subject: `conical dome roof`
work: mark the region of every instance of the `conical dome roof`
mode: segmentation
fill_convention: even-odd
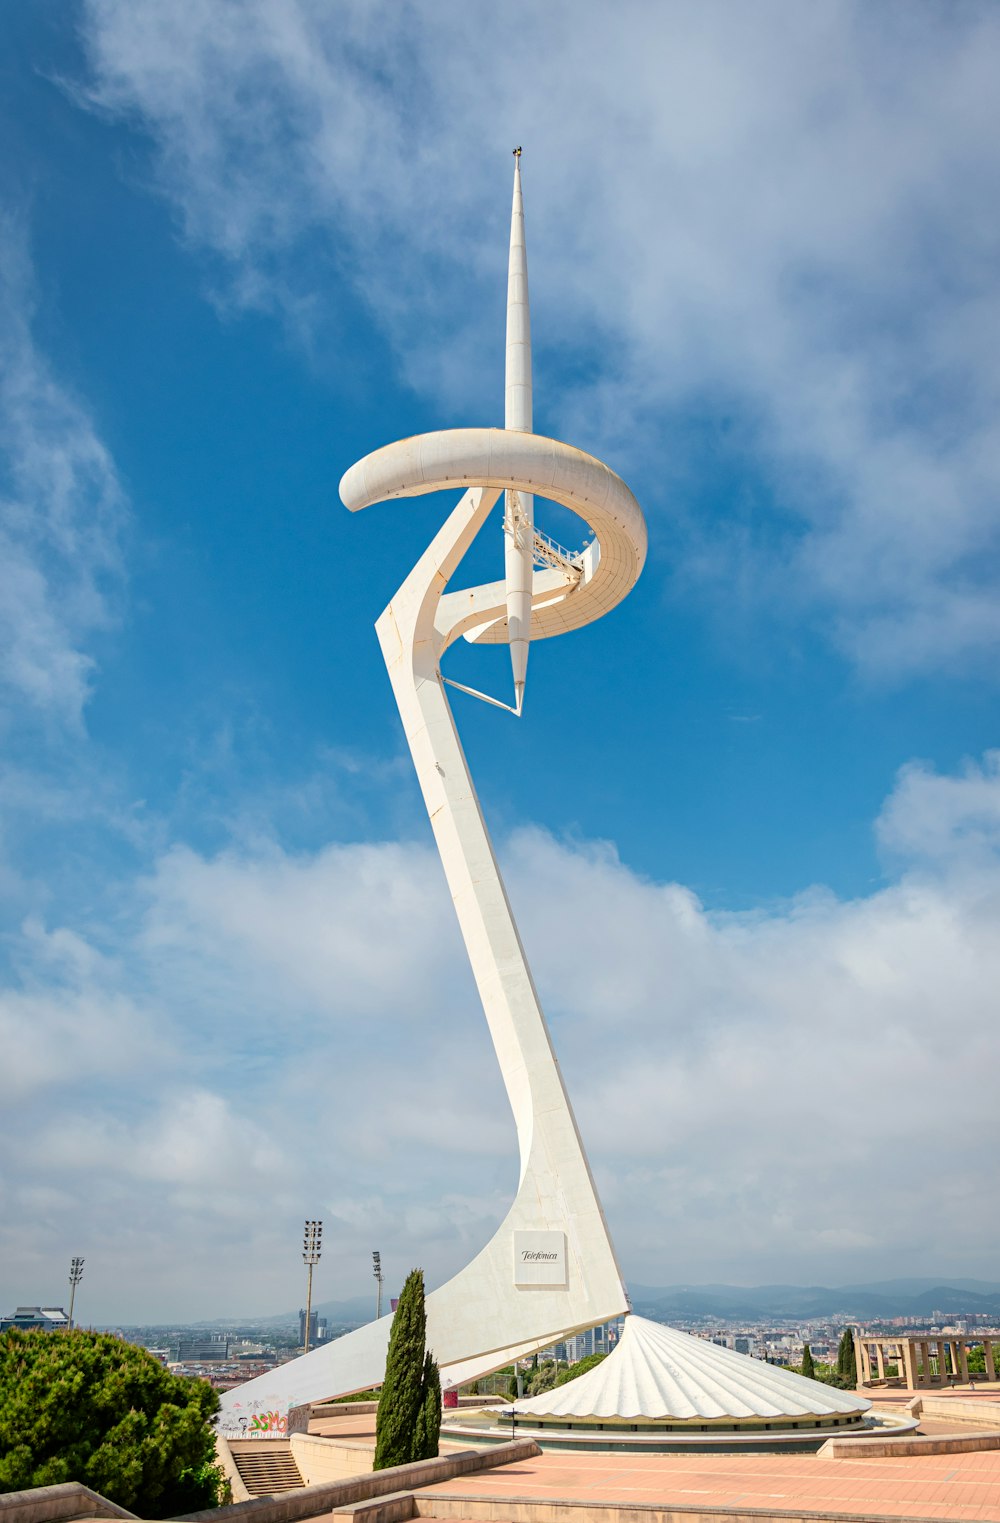
[[[626,1316],[623,1334],[615,1350],[595,1368],[551,1391],[516,1403],[517,1415],[591,1420],[656,1421],[794,1420],[858,1416],[872,1404],[853,1392],[841,1390],[632,1314]]]

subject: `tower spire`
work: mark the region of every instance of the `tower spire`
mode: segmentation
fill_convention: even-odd
[[[531,434],[533,426],[531,342],[527,263],[520,167],[521,147],[514,149],[515,165],[509,251],[505,375],[505,429]],[[508,630],[517,714],[522,712],[530,636],[533,547],[533,496],[514,490],[505,493],[505,572]]]
[[[520,163],[521,147],[514,150],[515,164],[509,252],[506,335],[505,398],[505,426],[509,431],[532,432],[532,371],[529,297]]]

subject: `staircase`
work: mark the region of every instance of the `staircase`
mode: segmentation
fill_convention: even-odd
[[[274,1495],[302,1487],[304,1482],[292,1455],[290,1443],[286,1440],[273,1439],[258,1441],[230,1441],[230,1450],[239,1475],[251,1497]]]

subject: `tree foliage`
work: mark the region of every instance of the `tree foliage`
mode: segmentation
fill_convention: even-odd
[[[602,1352],[588,1355],[557,1373],[554,1384],[558,1387],[584,1374],[604,1361],[608,1356]]]
[[[438,1454],[442,1409],[442,1400],[439,1370],[436,1362],[429,1351],[425,1354],[421,1406],[418,1414],[414,1442],[413,1460],[435,1458]]]
[[[425,1293],[422,1270],[414,1269],[407,1277],[392,1321],[384,1382],[382,1386],[376,1420],[375,1470],[437,1456],[441,1416],[440,1378],[436,1362],[425,1347],[426,1331]]]
[[[805,1378],[816,1379],[814,1360],[808,1342],[803,1345],[803,1354],[800,1368],[800,1372]]]
[[[534,1365],[529,1372],[525,1387],[526,1394],[530,1397],[545,1393],[554,1387],[559,1372],[554,1360],[546,1359]]]
[[[843,1387],[847,1389],[854,1389],[857,1384],[857,1373],[856,1352],[852,1327],[848,1326],[844,1328],[838,1345],[837,1372]]]
[[[0,1493],[77,1480],[144,1518],[157,1519],[215,1506],[227,1497],[228,1484],[215,1463],[215,1438],[212,1421],[219,1408],[219,1397],[205,1381],[172,1375],[146,1350],[109,1335],[78,1330],[63,1332],[11,1329],[0,1335]]]
[[[837,1346],[837,1373],[849,1389],[857,1385],[857,1352],[854,1347],[854,1328],[845,1328],[840,1336],[840,1342]]]

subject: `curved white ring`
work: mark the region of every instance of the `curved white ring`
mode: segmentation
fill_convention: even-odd
[[[611,610],[627,595],[639,577],[646,557],[647,531],[641,507],[622,479],[593,456],[552,438],[494,428],[467,428],[432,432],[389,444],[364,457],[345,473],[340,484],[340,499],[353,512],[386,500],[425,494],[457,486],[521,490],[554,500],[583,518],[596,536],[599,554],[591,556],[582,576],[569,584],[548,572],[535,573],[531,640],[546,638],[586,625]],[[477,641],[503,640],[505,621],[483,612],[492,599],[481,596],[476,600],[483,626],[475,632]],[[465,598],[493,591],[485,587],[466,591]],[[503,603],[502,584],[497,584],[499,606]]]

